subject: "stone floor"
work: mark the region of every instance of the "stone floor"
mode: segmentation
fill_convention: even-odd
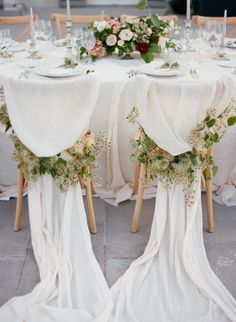
[[[94,201],[98,226],[98,233],[92,236],[92,241],[95,254],[101,266],[109,285],[113,284],[125,271],[133,260],[142,254],[148,240],[154,207],[154,199],[144,201],[140,231],[136,234],[131,234],[129,230],[129,225],[134,205],[134,202],[125,202],[116,207],[110,205],[101,200],[96,198]],[[39,280],[37,267],[35,262],[30,239],[30,235],[27,204],[27,198],[25,198],[24,203],[23,230],[17,233],[12,231],[15,207],[15,198],[9,202],[1,201],[0,204],[0,305],[15,295],[21,295],[30,291],[36,284]],[[215,210],[216,231],[212,235],[204,231],[204,236],[207,253],[211,266],[223,283],[232,293],[236,298],[236,207],[229,208],[214,204]],[[205,211],[205,197],[203,194],[203,208]]]

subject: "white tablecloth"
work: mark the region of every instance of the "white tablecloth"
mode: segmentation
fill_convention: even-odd
[[[125,321],[134,322],[225,322],[236,321],[236,302],[211,270],[207,260],[203,244],[200,180],[201,176],[199,171],[195,185],[194,192],[195,201],[193,207],[186,207],[184,200],[184,193],[181,186],[175,184],[167,191],[159,182],[157,191],[156,205],[150,240],[143,255],[133,263],[124,275],[109,289],[93,254],[82,199],[80,185],[63,193],[58,190],[51,176],[42,176],[29,191],[29,208],[33,248],[39,268],[41,281],[32,292],[22,297],[14,298],[0,309],[0,321],[55,322],[121,322]],[[199,80],[193,80],[187,75],[178,78],[162,79],[149,78],[143,75],[129,79],[125,68],[109,59],[97,63],[96,77],[82,76],[87,80],[78,82],[82,88],[88,82],[96,87],[97,80],[99,84],[97,100],[91,99],[99,110],[99,118],[94,113],[91,122],[91,129],[106,129],[111,140],[112,147],[108,154],[106,168],[107,186],[115,190],[122,187],[129,179],[130,172],[126,167],[130,153],[129,138],[134,131],[125,119],[132,105],[140,109],[140,121],[146,132],[164,149],[177,155],[191,149],[187,141],[189,132],[205,117],[207,109],[213,104],[219,113],[224,109],[235,91],[236,80],[210,61],[206,65],[201,67]],[[75,129],[75,104],[70,103],[71,110],[69,114],[60,107],[58,113],[52,113],[60,102],[53,101],[53,87],[48,86],[52,91],[52,101],[48,100],[48,90],[40,77],[34,76],[28,80],[17,80],[17,70],[15,66],[11,66],[1,73],[6,92],[6,100],[11,120],[23,142],[40,156],[53,155],[56,148],[66,149]],[[34,110],[36,115],[40,114],[40,104],[45,104],[34,128],[28,129],[27,125],[34,116]],[[30,90],[43,93],[34,106],[32,97],[25,95]],[[55,86],[55,94],[63,100],[64,93],[58,90],[61,86],[60,80]],[[78,109],[83,102],[79,102],[87,87],[78,89]],[[45,113],[47,110],[50,118],[51,131],[47,127],[49,123],[42,121]],[[65,119],[68,123],[63,129],[56,124],[61,122],[62,115],[66,115]],[[74,86],[74,81],[68,81],[65,87],[69,93]],[[43,144],[39,139],[48,132],[48,142]],[[19,105],[12,99],[15,89]],[[206,67],[212,71],[209,78],[205,72]],[[85,125],[91,114],[86,114]],[[81,132],[81,128],[77,128],[78,136]],[[56,133],[60,142],[56,142]]]
[[[129,160],[131,149],[128,138],[132,136],[135,131],[127,122],[126,117],[133,105],[137,104],[136,94],[131,95],[130,80],[127,73],[130,69],[142,64],[142,60],[125,61],[121,61],[117,59],[106,58],[96,62],[95,67],[95,75],[98,79],[99,85],[99,90],[98,94],[94,93],[93,96],[96,101],[91,121],[91,128],[97,132],[102,130],[107,131],[114,143],[108,157],[104,156],[102,162],[102,166],[99,172],[102,186],[111,189],[97,189],[98,194],[112,203],[116,205],[123,200],[131,198],[134,167]],[[234,126],[227,134],[226,138],[218,145],[216,146],[214,155],[216,163],[219,167],[219,171],[214,179],[216,194],[214,197],[218,202],[228,205],[236,205],[236,182],[235,178],[236,154],[236,147],[234,143],[234,139],[236,134],[236,129]],[[231,71],[230,69],[219,67],[216,60],[212,59],[212,57],[204,56],[199,67],[199,79],[194,79],[188,74],[177,77],[167,78],[159,78],[143,77],[149,82],[157,83],[159,87],[166,86],[167,90],[173,91],[172,85],[183,88],[190,87],[203,88],[205,83],[209,88],[218,80],[225,76],[229,76]],[[0,185],[15,185],[15,166],[13,162],[9,162],[9,156],[12,150],[12,146],[4,134],[0,134]],[[16,55],[14,63],[7,65],[0,65],[0,80],[2,75],[12,76],[17,78],[23,70],[22,67],[27,61],[25,54],[20,53]],[[57,63],[61,63],[64,53],[63,49],[55,49],[43,52],[44,59],[38,63],[45,63],[50,62]],[[41,82],[42,81],[46,82],[44,78],[32,74],[29,79]],[[48,78],[47,82],[54,84],[62,81]],[[154,196],[152,188],[147,191],[147,197]],[[169,107],[168,102],[169,95],[167,95],[167,101],[159,103]],[[201,101],[206,101],[207,95],[201,94]],[[176,111],[175,102],[170,108],[170,111]],[[193,107],[189,104],[189,112]],[[81,78],[77,78],[79,84]],[[217,93],[221,96],[221,90]],[[54,114],[55,122],[57,116]],[[88,92],[88,97],[92,96]]]

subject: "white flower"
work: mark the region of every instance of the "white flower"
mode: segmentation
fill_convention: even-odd
[[[129,41],[131,40],[133,36],[133,32],[132,31],[128,29],[123,29],[125,30],[122,30],[119,34],[120,39],[124,41]]]
[[[61,153],[60,157],[66,161],[70,161],[72,158],[72,157],[68,152],[65,151],[61,152]]]
[[[124,41],[120,39],[119,41],[118,39],[118,46],[122,47],[124,45]]]
[[[170,30],[175,30],[175,24],[174,20],[171,20],[169,24]]]
[[[147,29],[147,34],[150,36],[152,33],[152,29],[150,28]]]
[[[107,36],[106,40],[106,44],[109,46],[113,46],[117,43],[117,39],[116,35],[112,34],[111,34]]]
[[[101,32],[105,30],[105,29],[109,29],[110,27],[110,26],[107,21],[103,20],[104,21],[100,21],[96,22],[96,26],[95,26],[99,32]]]
[[[166,43],[168,40],[168,38],[162,37],[160,37],[158,43],[158,44],[163,50],[165,48],[166,44]]]

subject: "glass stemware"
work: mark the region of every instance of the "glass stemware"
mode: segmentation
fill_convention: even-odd
[[[91,30],[86,30],[86,32],[84,34],[84,40],[83,38],[84,45],[87,51],[88,51],[88,56],[90,52],[95,46],[96,42],[96,38],[93,31]],[[89,55],[88,57],[88,61],[87,59],[86,63],[90,63],[91,65],[92,61],[92,60]]]
[[[53,33],[52,26],[50,21],[44,21],[44,26],[43,37],[45,41],[47,41],[51,40]]]

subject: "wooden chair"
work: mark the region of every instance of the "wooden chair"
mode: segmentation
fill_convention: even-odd
[[[133,195],[137,195],[134,213],[132,218],[130,231],[135,234],[138,231],[141,212],[142,203],[143,201],[144,187],[142,184],[143,179],[145,179],[146,171],[146,164],[137,164],[135,170],[134,186]],[[212,180],[208,178],[212,178],[212,165],[208,165],[202,177],[202,184],[205,188],[206,192],[206,200],[207,214],[208,228],[208,232],[213,233],[214,231],[214,216],[213,212],[212,191]],[[209,148],[207,152],[207,157],[209,158],[213,156],[212,148]]]
[[[30,24],[30,16],[28,15],[26,16],[14,16],[4,17],[0,17],[0,25],[5,25],[3,26],[10,25],[26,25],[23,30],[20,34],[15,40],[20,42],[24,40],[24,39],[30,31],[29,22]],[[38,19],[38,16],[34,14],[33,19],[34,21]]]
[[[23,195],[23,191],[27,184],[25,179],[21,170],[18,170],[17,177],[17,194],[16,211],[15,216],[14,231],[17,232],[21,230],[22,224],[22,215]],[[87,217],[88,215],[88,220],[90,231],[92,234],[96,234],[97,232],[96,220],[95,217],[93,203],[93,195],[92,197],[93,190],[91,178],[86,180],[87,181],[81,180],[82,183],[81,186],[85,187],[86,191],[86,197],[88,212]],[[89,167],[86,172],[91,173],[91,169]]]
[[[57,39],[61,39],[62,38],[62,34],[66,32],[66,26],[67,16],[63,14],[53,13],[51,16],[51,20],[54,24],[55,22],[56,30],[56,37]],[[88,24],[95,21],[99,21],[107,18],[107,16],[101,15],[87,16],[83,16],[73,15],[71,16],[72,24]]]
[[[223,23],[224,19],[223,17],[214,17],[200,16],[194,15],[196,16],[192,16],[192,22],[196,24],[198,28],[203,28],[207,22],[207,21],[211,20],[216,21],[220,23]],[[227,26],[230,26],[231,28],[232,29],[227,32],[227,37],[233,37],[236,33],[236,17],[228,17],[227,20]]]

